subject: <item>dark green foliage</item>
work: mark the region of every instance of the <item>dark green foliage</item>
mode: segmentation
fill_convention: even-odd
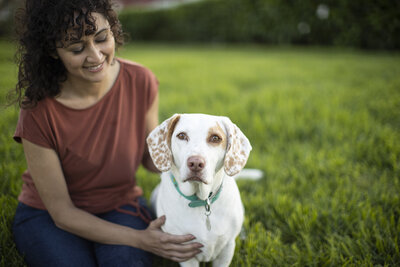
[[[363,48],[384,49],[400,49],[400,2],[392,0],[380,1],[364,1],[360,0],[350,1],[346,0],[332,1],[327,0],[318,2],[310,0],[304,1],[282,0],[205,0],[192,4],[166,10],[153,10],[149,11],[126,9],[119,15],[125,31],[129,33],[134,40],[158,41],[213,42],[251,42],[273,44],[305,44],[351,46]],[[329,13],[327,17],[323,17],[327,8]],[[320,10],[318,17],[317,13],[318,7]]]

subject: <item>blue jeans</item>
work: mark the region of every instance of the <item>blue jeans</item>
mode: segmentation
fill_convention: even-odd
[[[19,203],[14,220],[13,229],[14,239],[19,253],[23,255],[28,266],[55,266],[59,267],[66,266],[80,267],[103,266],[111,267],[128,266],[151,266],[152,260],[152,255],[148,252],[129,246],[101,244],[87,240],[60,229],[55,224],[47,211],[33,208],[22,203]],[[145,229],[148,225],[141,218],[116,211],[112,211],[106,213],[97,215],[98,217],[111,222],[137,229]],[[136,212],[136,208],[129,205],[125,205],[120,208]],[[140,198],[139,203],[146,208],[144,204],[144,200]]]

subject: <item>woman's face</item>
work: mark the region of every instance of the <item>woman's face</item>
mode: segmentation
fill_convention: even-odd
[[[82,82],[92,82],[94,83],[103,81],[109,71],[114,58],[115,48],[115,42],[109,23],[101,13],[92,13],[97,28],[95,34],[84,36],[79,40],[69,42],[65,47],[57,48],[57,53],[60,59],[63,63],[67,71],[67,80]]]

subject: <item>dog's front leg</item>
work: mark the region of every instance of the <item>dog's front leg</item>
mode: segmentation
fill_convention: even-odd
[[[228,243],[217,257],[212,263],[212,266],[215,267],[228,267],[230,264],[234,254],[235,246],[235,240],[232,240],[232,241]]]
[[[179,265],[182,267],[199,267],[199,262],[195,259],[197,258],[193,258],[187,261],[179,263],[181,264]]]

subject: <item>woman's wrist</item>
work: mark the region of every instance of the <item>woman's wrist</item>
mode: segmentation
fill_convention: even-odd
[[[138,230],[131,228],[131,230],[127,236],[128,240],[127,239],[127,244],[130,246],[144,250],[143,245],[143,241],[142,243],[143,237],[143,230]]]

